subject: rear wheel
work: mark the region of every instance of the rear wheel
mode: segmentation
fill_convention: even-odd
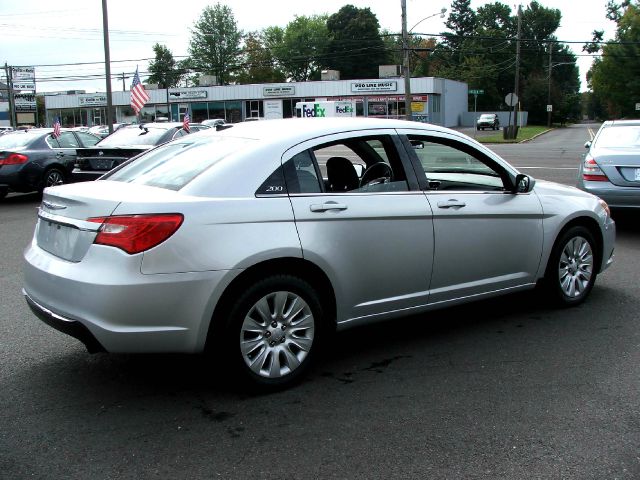
[[[567,306],[577,305],[585,300],[594,285],[597,273],[597,259],[596,244],[593,236],[589,230],[581,226],[576,226],[569,229],[560,236],[554,246],[547,268],[545,279],[548,289],[556,301],[562,305]]]
[[[54,167],[47,170],[43,178],[43,184],[42,189],[49,187],[60,185],[64,184],[66,180],[65,174],[59,169]]]
[[[8,195],[8,188],[2,187],[0,187],[0,200],[4,198]]]
[[[286,386],[301,378],[311,362],[319,340],[323,313],[319,298],[310,284],[298,277],[290,275],[278,275],[266,278],[248,288],[240,297],[230,311],[230,322],[225,336],[226,348],[245,383],[263,388],[274,388]]]

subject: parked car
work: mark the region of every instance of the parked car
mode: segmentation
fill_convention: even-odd
[[[110,135],[102,140],[92,148],[80,150],[73,171],[74,181],[80,181],[95,180],[103,174],[127,160],[147,150],[185,135],[209,128],[208,126],[197,124],[190,124],[190,133],[183,129],[183,122],[174,122],[170,123],[151,123],[136,125],[127,125],[119,128]]]
[[[500,126],[499,118],[497,114],[481,114],[477,121],[477,129],[482,130],[486,128],[490,128],[494,130],[499,130]]]
[[[34,129],[12,132],[0,136],[0,199],[5,197],[10,191],[17,192],[23,192],[42,191],[45,187],[62,184],[72,180],[71,174],[78,149],[96,144],[101,139],[88,133],[72,131],[63,129],[58,139],[52,136],[53,129]]]
[[[90,351],[127,352],[214,352],[220,356],[211,373],[234,369],[239,378],[265,388],[281,387],[301,377],[328,332],[384,320],[398,322],[397,317],[545,285],[549,296],[562,305],[576,305],[587,299],[596,279],[613,261],[615,226],[605,202],[575,188],[537,180],[516,170],[492,151],[459,132],[428,124],[385,119],[335,118],[278,120],[240,123],[229,129],[187,136],[156,148],[109,172],[97,181],[45,189],[34,238],[25,253],[24,295],[33,312],[48,324],[83,341]]]
[[[2,134],[14,131],[13,127],[9,126],[0,126],[0,135],[2,135]]]
[[[202,121],[201,124],[209,126],[213,128],[217,127],[219,125],[223,125],[227,122],[223,119],[208,119]]]
[[[598,131],[592,142],[588,142],[584,145],[588,150],[579,168],[577,183],[578,188],[591,193],[603,199],[613,208],[625,209],[634,208],[640,208],[640,120],[617,120],[604,122]]]

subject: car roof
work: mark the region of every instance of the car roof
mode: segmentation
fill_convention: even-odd
[[[333,117],[329,118],[318,118],[304,119],[300,118],[282,119],[277,119],[258,122],[244,122],[233,124],[233,128],[217,131],[213,129],[200,132],[197,135],[220,135],[234,137],[243,137],[262,141],[266,143],[278,143],[283,142],[293,144],[310,139],[347,131],[353,131],[383,129],[423,129],[421,130],[456,134],[456,132],[447,128],[431,124],[401,120],[364,118],[365,117],[338,118]]]
[[[627,120],[613,120],[604,122],[603,126],[636,126],[640,125],[640,119],[629,119]]]

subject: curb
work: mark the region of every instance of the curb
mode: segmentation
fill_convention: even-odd
[[[550,128],[528,139],[523,140],[519,142],[516,142],[519,144],[526,143],[539,137],[540,136],[545,134],[555,129],[552,128]]]

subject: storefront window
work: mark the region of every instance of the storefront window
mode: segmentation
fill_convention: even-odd
[[[376,101],[374,102],[370,101],[368,104],[368,117],[386,117],[387,113],[387,103],[385,102]]]
[[[208,114],[207,103],[191,103],[191,121],[195,123],[203,122],[201,121],[208,119]]]
[[[242,121],[242,101],[236,101],[234,102],[225,102],[226,114],[226,121],[229,123],[236,123]]]
[[[208,102],[209,118],[211,119],[225,119],[225,102]]]

